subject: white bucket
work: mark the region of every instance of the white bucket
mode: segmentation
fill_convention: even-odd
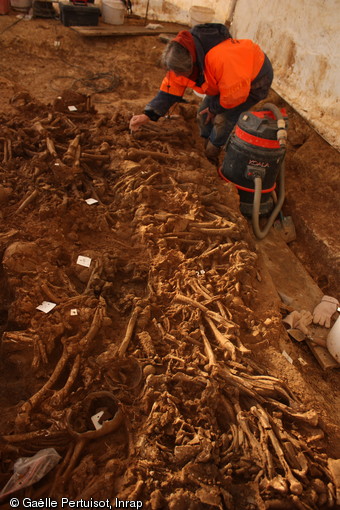
[[[13,10],[21,12],[28,12],[29,10],[32,6],[32,0],[10,0],[10,3]]]
[[[211,23],[215,15],[215,11],[212,9],[207,7],[199,6],[193,6],[189,9],[190,19],[190,26],[194,26],[198,24]]]
[[[331,355],[335,358],[338,363],[340,363],[340,316],[339,316],[329,332],[327,338],[327,347]]]
[[[124,23],[125,8],[120,0],[102,0],[102,22],[115,25],[120,25]]]

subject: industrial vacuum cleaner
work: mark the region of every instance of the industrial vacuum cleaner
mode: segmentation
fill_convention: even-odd
[[[286,126],[287,116],[285,110],[267,102],[260,111],[247,111],[241,114],[234,130],[226,143],[224,160],[219,170],[220,177],[236,186],[240,197],[240,209],[243,214],[252,218],[252,225],[255,236],[259,239],[263,239],[268,233],[274,222],[279,215],[284,220],[281,210],[285,196],[285,174],[284,161],[286,150],[287,133]],[[268,218],[264,228],[260,228],[260,216]]]

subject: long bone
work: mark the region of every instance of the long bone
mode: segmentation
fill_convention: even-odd
[[[317,414],[313,409],[303,412],[296,411],[281,402],[269,398],[269,402],[281,411],[286,415],[292,419],[304,422],[314,427],[318,426],[319,418]]]
[[[256,416],[263,427],[267,432],[269,437],[280,463],[283,468],[292,493],[298,495],[302,494],[303,490],[303,486],[294,476],[291,470],[289,465],[286,460],[282,449],[280,443],[275,434],[270,424],[269,419],[267,415],[263,409],[259,405],[251,407],[251,412]]]
[[[76,354],[81,350],[83,351],[89,349],[90,346],[93,340],[102,326],[106,313],[106,301],[101,295],[99,298],[99,302],[95,311],[93,318],[92,323],[89,330],[86,334],[79,342],[79,347],[74,345]]]
[[[66,152],[64,155],[63,159],[66,164],[68,164],[72,163],[76,155],[77,148],[79,144],[80,140],[80,136],[79,134],[70,142]]]
[[[229,228],[233,228],[237,225],[233,222],[231,222],[221,217],[216,217],[216,219],[211,220],[213,221],[193,222],[191,224],[192,226],[198,228],[213,228],[218,227]]]
[[[10,138],[0,138],[3,142],[3,154],[4,152],[3,159],[2,163],[6,163],[12,159],[12,143]]]
[[[213,244],[208,247],[205,251],[198,255],[197,256],[196,258],[199,259],[205,258],[215,254],[222,254],[224,249],[229,249],[232,245],[229,243],[220,244],[219,242],[217,246],[215,241]]]
[[[253,384],[254,388],[256,389],[259,394],[264,395],[268,392],[268,397],[270,397],[269,392],[274,392],[282,396],[290,403],[293,399],[293,397],[288,390],[285,389],[281,381],[274,377],[269,376],[265,376],[251,375],[243,372],[242,377],[243,377]]]
[[[239,449],[241,444],[240,440],[239,431],[237,426],[235,423],[231,423],[230,426],[230,432],[232,436],[232,440],[228,448],[225,453],[224,458],[223,456],[223,461],[226,461],[230,459]]]
[[[46,397],[46,395],[51,389],[57,381],[62,372],[66,366],[70,358],[82,351],[86,350],[101,327],[104,318],[105,304],[106,304],[104,298],[100,297],[100,301],[96,309],[90,329],[83,338],[79,341],[78,336],[73,337],[73,341],[76,340],[78,344],[74,345],[71,339],[65,339],[63,352],[53,372],[48,380],[40,389],[23,404],[17,418],[17,424],[25,423],[29,418],[29,414],[32,409]],[[67,389],[69,390],[73,383],[72,379],[76,377],[75,373],[76,369],[75,367],[72,375],[66,384]]]
[[[194,279],[189,282],[189,284],[193,290],[200,293],[205,299],[210,301],[210,300],[214,297],[210,295],[206,289],[205,289]]]
[[[221,228],[212,228],[194,227],[194,226],[190,228],[192,232],[198,231],[203,234],[212,235],[226,236],[230,236],[232,235],[234,239],[238,239],[240,237],[240,233],[235,227]]]
[[[145,150],[139,149],[130,149],[127,153],[127,159],[129,159],[135,161],[139,161],[142,159],[150,157],[156,160],[157,161],[164,162],[171,161],[177,158],[175,156],[154,151]]]
[[[199,328],[203,339],[205,351],[208,358],[208,362],[209,366],[217,365],[216,364],[216,359],[209,341],[205,333],[204,327],[200,320]]]
[[[58,157],[53,140],[48,136],[46,138],[46,143],[47,149],[52,156],[56,158],[57,157]]]
[[[6,435],[2,436],[2,439],[10,443],[28,443],[31,441],[36,441],[40,439],[44,439],[48,440],[52,442],[54,438],[63,437],[69,437],[68,433],[65,431],[50,431],[48,428],[43,430],[38,430],[30,432],[19,434]]]
[[[266,471],[269,478],[269,479],[273,479],[275,475],[275,471],[274,466],[272,455],[269,449],[268,442],[269,438],[268,434],[267,429],[262,426],[260,422],[259,421],[258,426],[260,433],[260,442],[261,446],[265,459],[265,466],[264,470]]]
[[[71,370],[68,378],[63,388],[55,392],[50,401],[50,405],[58,407],[65,400],[73,385],[78,375],[80,367],[81,361],[81,356],[78,354],[75,359]]]
[[[42,341],[39,335],[34,335],[34,357],[32,363],[32,369],[36,369],[40,366],[41,362],[46,365],[48,362],[48,360],[45,346]]]
[[[16,213],[22,212],[30,203],[34,201],[39,194],[38,190],[36,189],[35,189],[27,195],[19,207],[17,208]]]
[[[236,348],[233,343],[229,340],[227,336],[222,334],[217,328],[213,322],[209,317],[205,317],[205,318],[214,334],[217,341],[220,345],[222,347],[223,347],[230,356],[232,360],[236,360],[237,356],[236,355]]]
[[[46,383],[32,396],[23,404],[17,416],[16,423],[18,425],[25,424],[29,422],[29,414],[32,409],[45,398],[46,395],[56,382],[61,374],[67,363],[70,356],[64,346],[63,353],[56,366],[52,374]]]
[[[239,223],[240,219],[233,210],[224,205],[222,207],[222,204],[216,203],[216,209],[219,210],[220,208],[220,211],[223,215],[223,219],[227,220],[228,217],[233,223]],[[206,216],[211,217],[209,218],[216,219],[221,218],[221,216],[216,214],[216,213],[211,212],[211,210],[206,209],[205,212]]]
[[[158,330],[164,339],[168,340],[174,343],[178,346],[180,346],[180,342],[172,335],[171,334],[166,332],[160,322],[159,323],[155,317],[154,319],[153,317],[152,322],[154,325]]]
[[[265,466],[265,456],[261,447],[261,443],[259,442],[251,431],[248,424],[248,418],[245,412],[241,408],[238,402],[234,402],[234,406],[236,413],[236,418],[240,426],[248,440],[252,451],[251,457],[256,459],[260,459],[262,468]]]
[[[119,358],[123,357],[129,345],[138,316],[142,309],[140,306],[136,306],[132,313],[128,323],[127,329],[124,337],[118,350],[118,356]]]
[[[124,420],[123,412],[119,407],[113,418],[103,423],[102,427],[96,430],[91,430],[81,433],[76,432],[70,425],[70,421],[71,409],[68,410],[66,417],[66,422],[68,433],[76,439],[76,443],[71,445],[70,446],[63,463],[62,463],[57,472],[53,486],[53,490],[58,483],[64,484],[67,480],[88,441],[98,439],[115,431],[120,427]]]
[[[189,297],[185,296],[181,294],[177,293],[175,296],[175,301],[177,301],[188,304],[195,307],[200,309],[203,312],[209,317],[219,323],[223,325],[227,328],[235,328],[235,324],[229,321],[224,318],[219,314],[210,310],[205,306]]]

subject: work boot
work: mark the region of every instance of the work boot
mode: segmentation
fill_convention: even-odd
[[[211,140],[209,140],[206,145],[205,150],[205,155],[210,162],[216,166],[218,166],[219,162],[219,156],[221,149],[221,147],[216,146],[209,141]]]

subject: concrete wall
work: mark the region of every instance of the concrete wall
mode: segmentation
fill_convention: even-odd
[[[190,7],[194,5],[209,6],[216,12],[212,21],[224,23],[233,12],[233,22],[231,26],[232,36],[240,38],[250,38],[257,42],[269,56],[273,64],[275,75],[273,88],[279,94],[307,120],[328,142],[339,150],[340,144],[340,0],[212,0],[208,3],[201,0],[149,0],[148,11],[148,20],[169,21],[186,24],[190,23]],[[132,0],[134,13],[145,17],[148,1],[144,0]]]
[[[340,0],[237,0],[232,28],[233,35],[240,38],[245,37],[255,40],[267,53],[273,64],[275,75],[273,88],[289,103],[334,147],[340,150]]]

